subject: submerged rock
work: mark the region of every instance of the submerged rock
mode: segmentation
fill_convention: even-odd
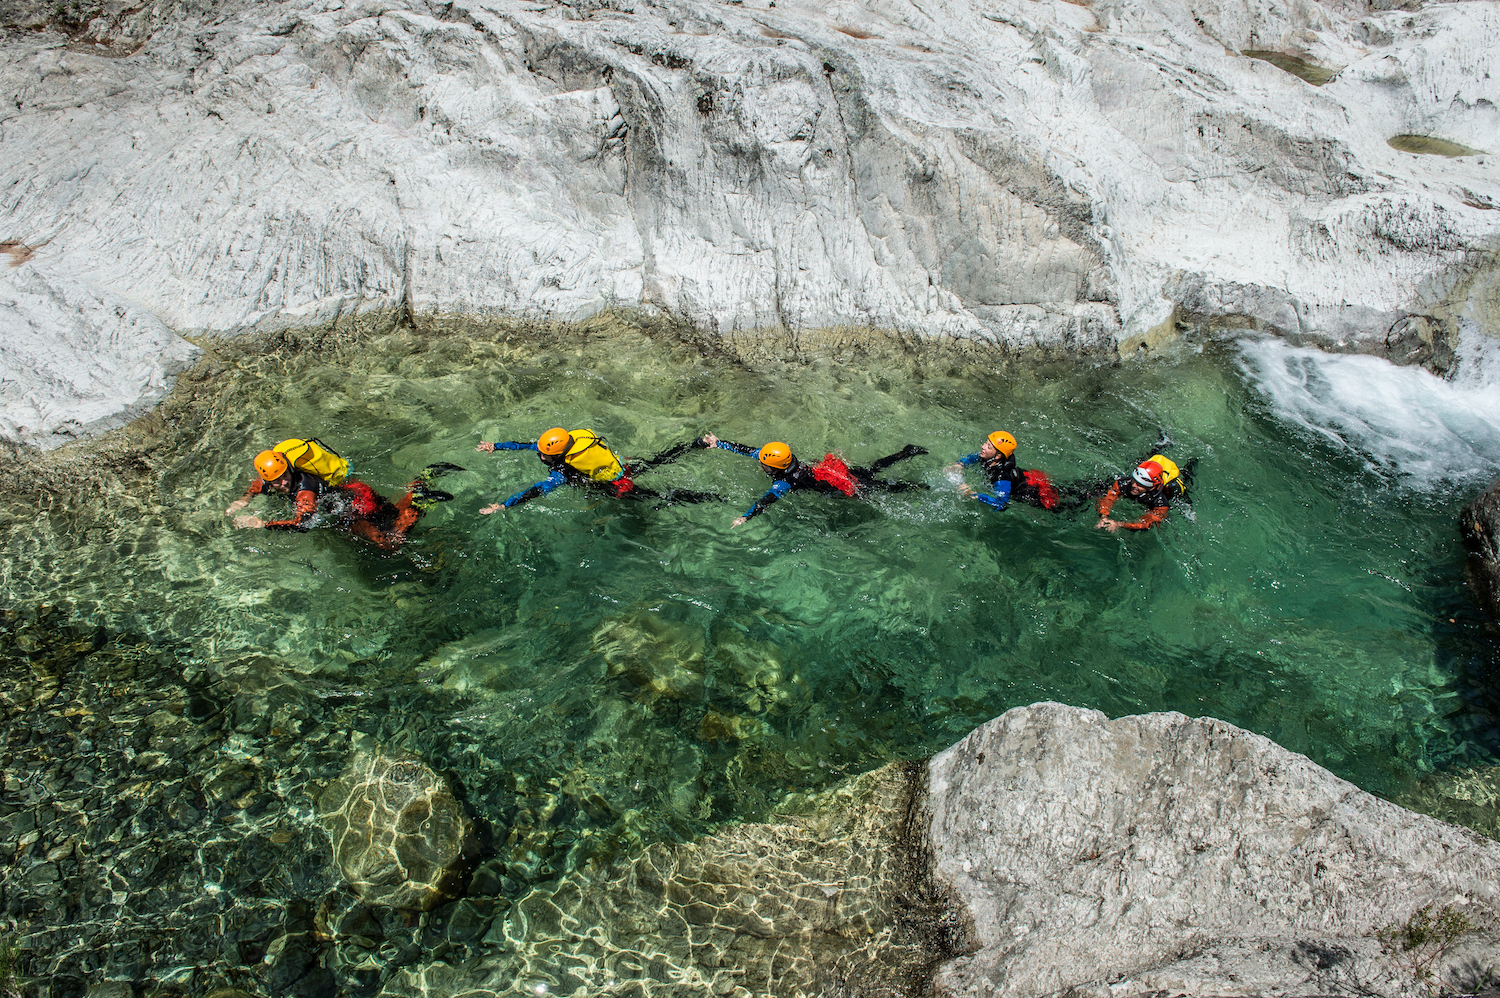
[[[476,850],[471,822],[445,779],[418,760],[359,751],[341,777],[328,786],[319,800],[319,815],[332,840],[335,860],[347,881],[366,903],[403,909],[425,910],[456,894],[465,864]]]
[[[847,782],[763,823],[736,825],[689,844],[656,844],[599,867],[588,867],[531,892],[496,916],[476,955],[468,959],[402,970],[386,983],[382,996],[412,998],[435,994],[471,998],[507,993],[609,995],[686,994],[748,998],[752,995],[862,995],[868,998],[919,998],[926,995],[932,963],[948,954],[950,908],[926,877],[910,809],[921,788],[921,767],[893,765]]]
[[[1464,506],[1460,513],[1460,531],[1468,555],[1466,577],[1478,603],[1494,622],[1500,623],[1500,482],[1496,482],[1483,494]]]
[[[592,637],[591,649],[603,657],[611,675],[623,676],[640,689],[642,696],[651,701],[663,698],[671,700],[701,700],[703,693],[706,640],[702,630],[664,619],[659,615],[646,609],[624,617],[607,620],[596,629]]]
[[[1174,0],[1142,6],[1004,0],[946,5],[692,0],[534,4],[517,0],[229,3],[166,0],[81,7],[20,0],[0,5],[0,86],[6,94],[6,156],[0,167],[0,319],[11,333],[0,352],[0,437],[47,447],[114,423],[154,398],[194,349],[181,336],[307,327],[463,326],[501,315],[572,320],[617,307],[668,315],[742,355],[913,334],[973,346],[1067,354],[1147,351],[1185,326],[1266,328],[1300,340],[1443,366],[1458,326],[1480,322],[1468,293],[1494,273],[1495,187],[1500,17],[1492,3],[1439,4],[1395,12],[1300,0],[1217,6]],[[1475,155],[1419,156],[1387,142],[1414,134]]]
[[[1053,703],[1009,710],[931,760],[929,806],[935,875],[951,884],[973,919],[973,952],[946,964],[936,978],[940,993],[1020,995],[1336,993],[1358,985],[1391,995],[1427,985],[1410,970],[1425,959],[1439,982],[1469,961],[1480,971],[1500,964],[1500,844],[1376,798],[1264,738],[1220,721],[1167,713],[1118,718]],[[1454,929],[1451,949],[1430,952],[1407,946],[1426,919]]]
[[[318,830],[303,807],[309,769],[336,773],[344,757],[322,749],[325,735],[305,718],[321,702],[295,684],[280,682],[274,661],[256,657],[211,666],[215,680],[169,645],[67,622],[67,612],[44,607],[39,614],[0,612],[0,758],[4,787],[0,803],[0,849],[9,860],[0,869],[0,936],[16,945],[16,973],[25,994],[82,995],[92,986],[120,989],[133,981],[139,994],[182,991],[227,975],[248,981],[282,975],[285,961],[265,959],[280,937],[311,938],[290,914],[335,888]],[[315,980],[320,973],[308,960],[301,977]]]
[[[1431,774],[1409,790],[1396,798],[1396,802],[1418,811],[1477,831],[1493,839],[1500,840],[1500,766],[1481,766]]]

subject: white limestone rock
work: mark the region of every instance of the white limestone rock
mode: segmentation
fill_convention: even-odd
[[[118,426],[144,412],[165,395],[171,380],[199,351],[174,333],[152,314],[102,286],[63,277],[51,278],[39,268],[0,266],[0,436],[0,440],[45,449]]]
[[[26,257],[6,279],[74,287],[187,335],[317,324],[370,314],[579,318],[616,305],[666,312],[726,337],[767,329],[870,326],[1058,352],[1135,350],[1155,343],[1173,321],[1240,322],[1341,349],[1373,350],[1439,366],[1457,325],[1492,325],[1495,258],[1500,145],[1500,6],[1487,0],[1380,13],[1349,2],[1049,0],[812,2],[808,0],[454,0],[103,3],[88,8],[5,0],[0,24],[15,27],[0,44],[0,241]],[[66,349],[36,376],[7,351],[0,376],[22,387],[3,398],[6,437],[51,440],[36,400],[78,375]],[[1340,72],[1318,89],[1243,50],[1295,55]],[[1396,151],[1386,140],[1401,133],[1438,137],[1484,153],[1453,158]],[[71,344],[77,328],[34,308],[25,320],[39,335]],[[149,396],[153,371],[122,378],[115,403],[123,410]],[[134,370],[151,350],[129,338],[104,348],[114,365]],[[90,425],[84,411],[53,417]]]
[[[936,876],[949,882],[974,921],[974,952],[946,963],[937,976],[939,994],[960,995],[1304,994],[1348,993],[1357,984],[1387,995],[1421,990],[1418,980],[1382,954],[1377,934],[1427,905],[1461,911],[1477,927],[1431,969],[1463,991],[1464,972],[1500,971],[1500,844],[1376,798],[1269,740],[1217,720],[1164,713],[1109,719],[1098,712],[1045,703],[1010,710],[929,761],[930,839]]]

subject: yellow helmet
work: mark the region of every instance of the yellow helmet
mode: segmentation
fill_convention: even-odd
[[[764,465],[781,470],[789,468],[793,460],[793,456],[789,445],[783,442],[772,442],[763,446],[758,453],[758,460]]]
[[[544,432],[539,438],[537,444],[538,451],[545,456],[559,456],[566,453],[572,442],[572,437],[566,430],[560,427],[554,427]]]
[[[1002,456],[1008,457],[1012,456],[1017,446],[1017,441],[1010,433],[1003,431],[995,431],[988,435],[987,439]]]
[[[288,462],[286,456],[278,451],[270,450],[264,450],[257,455],[253,462],[256,470],[260,477],[267,482],[274,482],[280,479],[288,470]]]

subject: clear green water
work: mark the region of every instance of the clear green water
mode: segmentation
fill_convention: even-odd
[[[1264,355],[1276,376],[1262,379],[1236,347],[1214,347],[1143,365],[985,368],[934,358],[821,359],[749,369],[627,331],[611,337],[508,343],[394,336],[331,354],[230,367],[147,490],[43,507],[11,499],[0,514],[6,604],[65,602],[77,618],[164,635],[204,660],[261,651],[330,689],[382,698],[373,734],[458,775],[475,811],[499,829],[513,828],[511,875],[543,878],[620,843],[693,835],[719,820],[760,817],[782,794],[944,747],[1006,708],[1049,698],[1118,715],[1159,709],[1220,717],[1261,733],[1376,792],[1393,793],[1427,770],[1496,759],[1495,641],[1486,635],[1462,583],[1455,513],[1500,467],[1500,449],[1483,419],[1443,430],[1476,449],[1420,473],[1376,424],[1322,418],[1279,397],[1291,380],[1337,411],[1324,370],[1297,353]],[[490,518],[476,511],[543,476],[533,454],[475,454],[477,440],[525,439],[554,424],[593,427],[634,457],[708,430],[745,443],[785,438],[805,457],[836,448],[858,464],[916,441],[932,452],[891,470],[933,488],[860,502],[796,494],[739,530],[727,527],[768,484],[752,460],[700,450],[640,481],[721,492],[731,503],[661,509],[567,490]],[[274,439],[318,435],[352,460],[355,475],[390,495],[426,463],[449,460],[470,469],[441,481],[457,498],[424,518],[405,551],[389,556],[328,530],[304,535],[233,531],[221,511],[244,488],[251,455]],[[1088,509],[1062,517],[1021,505],[999,514],[959,498],[941,469],[1000,426],[1020,438],[1020,461],[1066,482],[1125,470],[1168,428],[1178,461],[1200,457],[1192,522],[1177,513],[1149,534],[1109,536]],[[1436,429],[1407,447],[1431,462]]]

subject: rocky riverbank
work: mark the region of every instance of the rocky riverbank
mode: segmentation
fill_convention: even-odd
[[[1218,721],[1160,713],[1118,719],[1052,703],[1006,712],[930,762],[929,804],[936,880],[951,885],[975,921],[974,951],[943,966],[936,980],[941,994],[1400,994],[1429,987],[1436,992],[1472,992],[1500,987],[1500,843],[1376,798],[1266,739]],[[1452,938],[1407,931],[1446,918]]]
[[[1496,624],[1500,626],[1500,481],[1464,507],[1459,516],[1459,528],[1469,556],[1465,574],[1469,585],[1481,607]]]
[[[516,0],[383,4],[313,0],[59,4],[12,1],[0,6],[0,119],[7,154],[0,168],[0,316],[10,332],[0,350],[0,436],[44,448],[118,424],[158,400],[206,333],[498,316],[574,320],[613,307],[648,310],[730,342],[794,342],[807,331],[874,329],[1064,354],[1149,351],[1180,328],[1251,328],[1446,369],[1458,330],[1497,328],[1495,260],[1500,21],[1491,2],[1420,5],[1113,3],[806,4],[791,0],[538,4]]]

